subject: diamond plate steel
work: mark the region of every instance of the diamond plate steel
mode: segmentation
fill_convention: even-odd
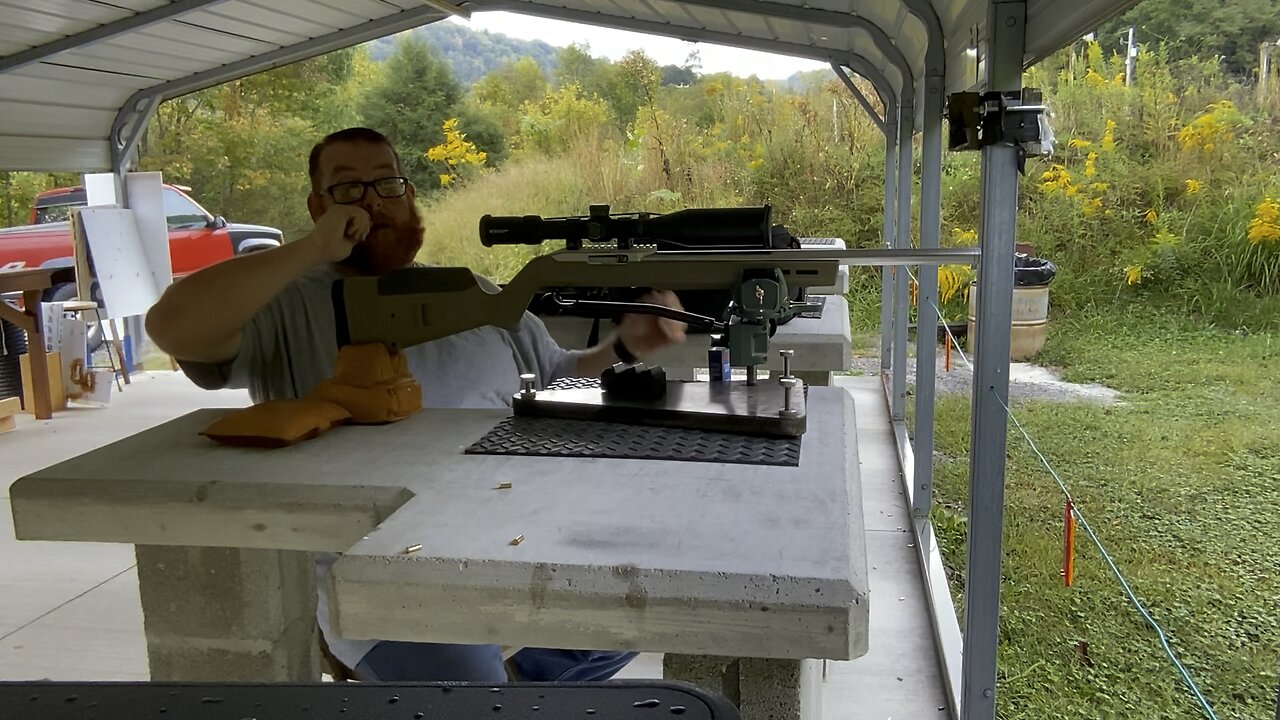
[[[598,378],[562,378],[551,383],[546,389],[551,390],[580,389],[592,389],[600,387],[600,382]]]
[[[466,450],[468,454],[631,459],[787,466],[799,466],[800,438],[765,438],[701,431],[549,418],[512,417],[504,420]]]

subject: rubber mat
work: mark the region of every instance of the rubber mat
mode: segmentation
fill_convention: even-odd
[[[799,466],[801,438],[769,438],[691,430],[551,418],[511,417],[502,421],[478,441],[466,449],[467,454],[629,459],[785,466]]]

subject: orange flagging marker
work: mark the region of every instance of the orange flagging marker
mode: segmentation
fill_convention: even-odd
[[[1074,569],[1074,548],[1075,526],[1074,510],[1072,501],[1068,498],[1065,503],[1064,522],[1064,552],[1062,570],[1062,575],[1066,586],[1070,587],[1073,583]]]

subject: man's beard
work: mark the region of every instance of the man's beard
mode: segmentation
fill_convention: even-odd
[[[410,207],[410,219],[400,223],[384,218],[375,218],[373,227],[365,240],[355,245],[350,255],[341,264],[361,274],[381,275],[411,265],[423,243],[423,223],[417,207]]]

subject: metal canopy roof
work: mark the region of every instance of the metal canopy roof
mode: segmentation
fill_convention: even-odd
[[[44,0],[36,3],[0,1],[0,170],[104,171],[123,164],[156,105],[161,101],[254,73],[443,19],[447,13],[430,0]],[[871,80],[889,107],[900,98],[919,121],[926,78],[944,79],[946,93],[978,87],[985,41],[986,0],[475,0],[457,3],[466,11],[502,10],[793,55],[842,64]],[[1042,58],[1138,0],[1027,0],[1026,64]]]

